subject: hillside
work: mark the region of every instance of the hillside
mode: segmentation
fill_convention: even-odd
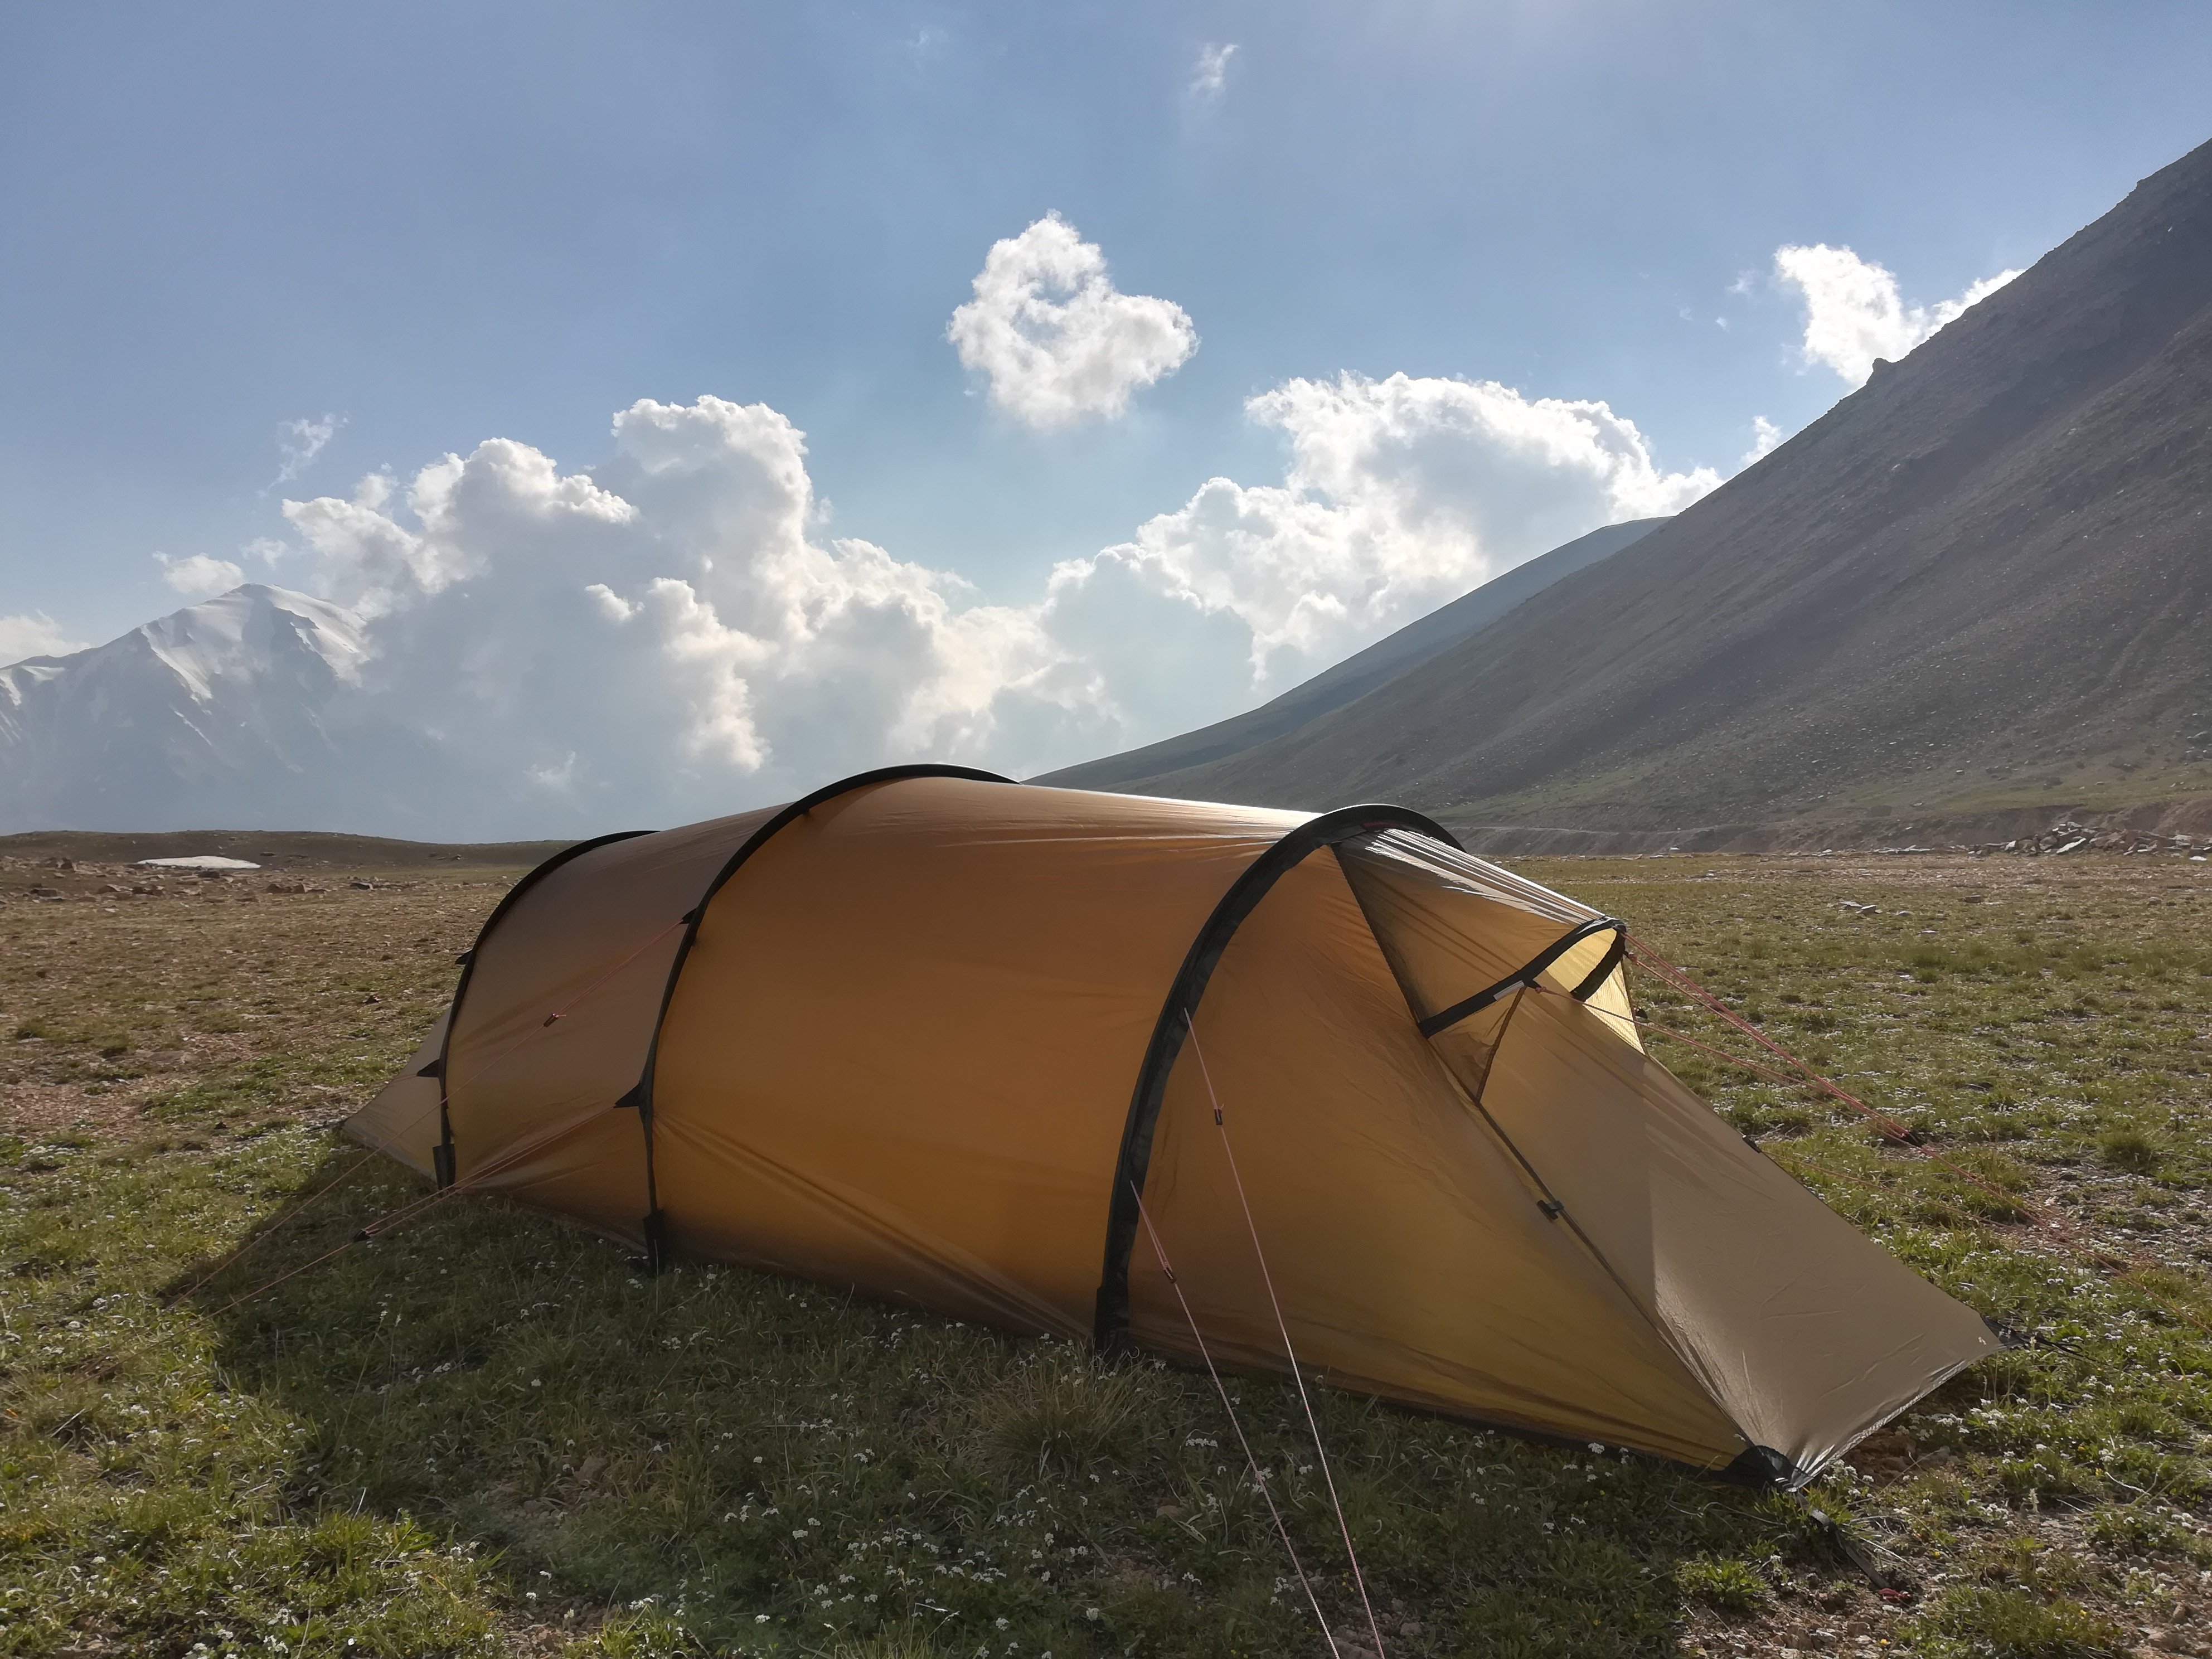
[[[1666,520],[1652,517],[1602,527],[1513,568],[1254,710],[1177,737],[1055,772],[1036,781],[1069,787],[1123,790],[1147,778],[1220,760],[1296,732],[1332,710],[1362,697],[1487,627],[1541,589],[1640,540]]]
[[[1399,799],[1466,825],[1553,825],[1611,831],[2021,816],[2145,806],[2212,794],[2212,145],[2147,179],[2123,202],[1761,461],[1623,553],[1551,585],[1489,628],[1310,724],[1234,754],[1123,783],[1152,793],[1317,807],[1361,799]]]

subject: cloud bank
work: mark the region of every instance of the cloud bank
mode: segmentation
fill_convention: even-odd
[[[1972,284],[1960,297],[1928,307],[1905,307],[1895,276],[1883,266],[1862,258],[1848,247],[1820,245],[1781,246],[1775,253],[1775,270],[1781,282],[1800,292],[1808,307],[1802,352],[1805,362],[1829,367],[1855,389],[1867,382],[1876,358],[1897,361],[1970,307],[2021,274],[2010,269]]]
[[[1520,561],[1607,521],[1676,510],[1719,482],[1713,471],[1665,472],[1633,424],[1602,404],[1530,398],[1498,384],[1400,376],[1290,381],[1249,401],[1250,418],[1282,434],[1290,458],[1281,483],[1249,485],[1218,477],[1118,544],[1059,566],[1026,603],[983,603],[963,580],[859,539],[817,539],[804,435],[775,410],[708,398],[684,406],[641,400],[614,418],[611,455],[578,472],[527,445],[496,438],[399,479],[372,474],[350,495],[284,503],[316,589],[363,617],[369,652],[356,694],[380,727],[419,734],[422,772],[467,817],[448,832],[491,836],[690,818],[793,795],[830,777],[920,757],[968,763],[1021,775],[1169,734],[1245,708]]]
[[[1197,349],[1197,331],[1182,307],[1162,298],[1122,294],[1111,283],[1102,251],[1054,212],[1014,237],[994,243],[973,284],[974,298],[956,310],[946,331],[964,367],[984,378],[993,403],[1018,421],[1039,429],[1066,426],[1089,417],[1120,416],[1133,392],[1176,371]]]

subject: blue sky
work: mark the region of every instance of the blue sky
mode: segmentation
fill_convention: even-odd
[[[1469,3],[913,5],[447,3],[307,8],[210,3],[0,9],[0,615],[42,613],[71,641],[95,641],[183,602],[153,555],[233,562],[251,575],[313,586],[307,563],[259,564],[240,550],[260,538],[300,543],[281,501],[343,494],[379,467],[405,482],[442,455],[510,438],[574,472],[608,459],[611,418],[639,400],[766,404],[804,433],[817,529],[963,579],[965,602],[1036,603],[1052,565],[1121,544],[1216,477],[1279,486],[1303,427],[1253,417],[1248,399],[1344,375],[1500,382],[1529,399],[1601,400],[1637,426],[1668,476],[1739,466],[1759,416],[1792,432],[1848,390],[1848,378],[1802,356],[1808,297],[1776,276],[1778,247],[1826,243],[1893,272],[1905,304],[1930,306],[2034,258],[2212,132],[2212,10],[2202,5]],[[989,250],[1051,211],[1101,251],[1117,290],[1180,306],[1200,343],[1182,367],[1130,392],[1125,410],[1042,430],[1008,414],[945,337]],[[295,478],[277,483],[283,422],[331,416],[336,430]],[[1540,549],[1494,538],[1476,575]],[[1364,641],[1355,629],[1296,659],[1301,669]]]

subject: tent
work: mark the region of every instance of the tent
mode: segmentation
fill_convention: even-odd
[[[444,1021],[348,1131],[444,1184],[497,1191],[670,1256],[747,1263],[1003,1328],[1197,1359],[1193,1323],[1218,1362],[1280,1371],[1286,1359],[1261,1273],[1261,1246],[1300,1364],[1338,1387],[1525,1431],[1633,1448],[1704,1468],[1794,1485],[1999,1341],[1980,1317],[1909,1271],[1769,1162],[1641,1049],[1623,986],[1623,923],[1469,855],[1419,813],[1380,805],[1308,814],[1029,786],[963,769],[926,767],[863,774],[786,807],[579,844],[519,881],[483,927]],[[1146,1218],[1174,1264],[1192,1323],[1158,1267]]]

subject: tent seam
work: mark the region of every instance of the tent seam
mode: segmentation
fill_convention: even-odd
[[[1424,1039],[1430,1042],[1465,1018],[1504,998],[1510,997],[1478,1086],[1469,1091],[1446,1063],[1443,1067],[1473,1110],[1542,1196],[1538,1206],[1548,1219],[1564,1222],[1583,1249],[1692,1380],[1750,1449],[1755,1443],[1705,1382],[1698,1370],[1655,1310],[1646,1306],[1561,1200],[1549,1183],[1487,1108],[1484,1097],[1516,1013],[1538,976],[1576,943],[1608,927],[1615,930],[1613,941],[1599,969],[1569,994],[1579,1003],[1594,993],[1626,952],[1626,924],[1602,915],[1578,926],[1491,989],[1424,1019],[1412,990],[1401,976],[1356,882],[1346,880],[1363,920]],[[1340,866],[1343,862],[1342,848],[1336,848]]]
[[[1483,1088],[1470,1097],[1479,1114],[1528,1172],[1543,1188],[1557,1208],[1553,1218],[1564,1221],[1583,1247],[1677,1361],[1746,1445],[1737,1461],[1768,1449],[1756,1442],[1705,1380],[1701,1361],[1689,1352],[1655,1307],[1646,1307],[1608,1258],[1555,1194],[1488,1110],[1482,1099],[1495,1068],[1495,1054],[1502,1048],[1522,998],[1517,994],[1493,1045],[1493,1064],[1486,1070]]]
[[[453,1038],[479,956],[496,926],[515,908],[523,896],[546,878],[574,860],[600,848],[652,833],[646,830],[624,830],[584,840],[561,849],[535,866],[508,890],[479,929],[471,948],[460,957],[462,970],[449,1003],[447,1022],[435,1065],[439,1089],[440,1143],[434,1150],[434,1182],[440,1188],[455,1185],[455,1146],[450,1118],[449,1060]]]
[[[707,911],[721,890],[755,853],[791,823],[836,797],[872,785],[935,776],[1013,785],[1017,781],[981,769],[937,763],[919,763],[873,769],[828,784],[787,805],[745,839],[717,871],[695,906],[684,916],[685,927],[672,959],[659,1006],[655,1014],[638,1081],[617,1103],[637,1107],[644,1140],[648,1212],[644,1221],[648,1268],[657,1270],[666,1263],[653,1171],[653,1088],[659,1047],[668,1012]]]

